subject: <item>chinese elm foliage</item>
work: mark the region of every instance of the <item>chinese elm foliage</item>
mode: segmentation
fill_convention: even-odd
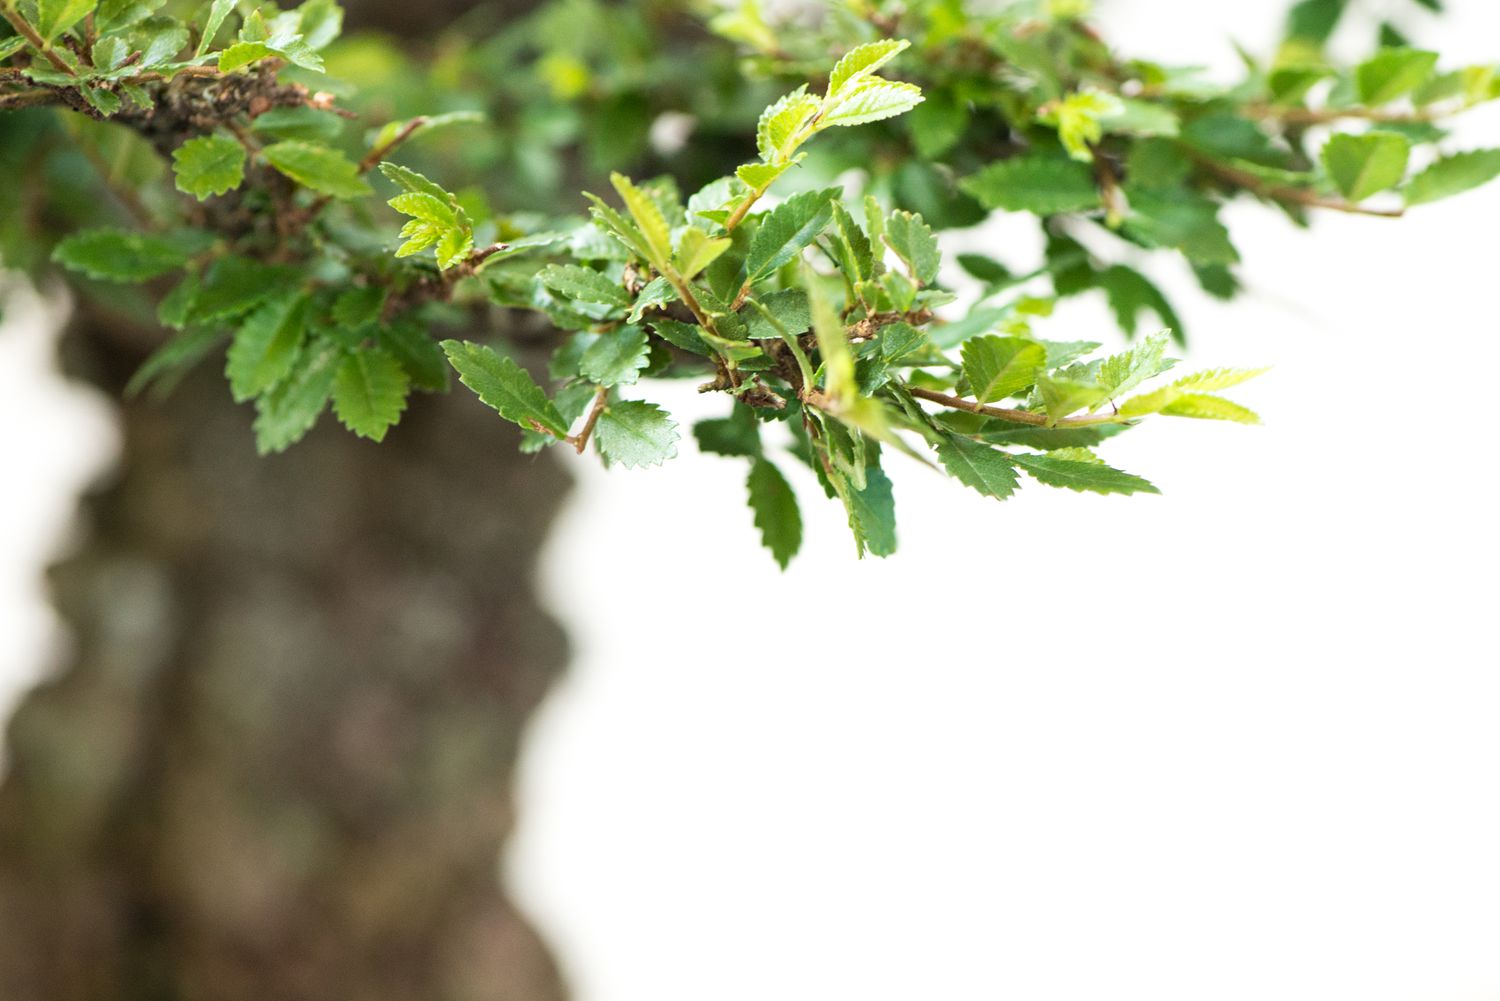
[[[690,429],[699,449],[744,464],[750,523],[782,567],[797,555],[803,526],[791,463],[845,510],[860,554],[890,555],[897,539],[887,458],[900,453],[998,501],[1028,484],[1101,493],[1155,492],[1150,482],[1101,458],[1107,439],[1157,416],[1255,423],[1256,414],[1223,395],[1258,371],[1219,369],[1182,375],[1167,351],[1185,335],[1171,302],[1139,266],[1155,252],[1183,261],[1210,295],[1234,297],[1239,256],[1219,210],[1241,196],[1274,205],[1301,225],[1316,210],[1387,216],[1471,189],[1500,175],[1500,149],[1454,149],[1444,125],[1452,115],[1500,96],[1496,66],[1449,67],[1384,24],[1372,55],[1349,66],[1331,60],[1325,45],[1349,6],[1341,0],[1303,0],[1292,7],[1279,51],[1227,86],[1187,69],[1120,57],[1089,27],[1085,0],[1023,0],[968,9],[958,0],[836,0],[816,25],[777,22],[754,0],[723,7],[691,41],[661,39],[658,16],[629,4],[555,0],[488,40],[454,41],[431,71],[378,41],[340,40],[342,12],[333,0],[308,0],[295,8],[222,0],[181,7],[158,0],[0,0],[0,251],[9,267],[41,271],[37,247],[75,275],[78,289],[125,311],[153,310],[164,337],[128,389],[166,391],[189,366],[218,358],[232,399],[254,407],[256,445],[268,454],[294,445],[328,410],[353,433],[380,442],[421,392],[449,390],[452,377],[519,430],[524,451],[564,446],[631,470],[672,459],[688,432],[652,398],[653,379],[692,378],[726,399],[727,412]],[[1006,246],[948,258],[938,234],[981,223],[992,213],[1029,213],[1043,232],[1045,254],[1027,262]],[[1044,328],[1059,298],[1101,294],[1128,342],[1122,351]],[[583,198],[555,186],[572,176],[596,178]],[[668,175],[640,170],[649,153]]]

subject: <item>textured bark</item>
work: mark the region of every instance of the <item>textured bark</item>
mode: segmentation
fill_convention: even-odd
[[[563,995],[551,958],[499,889],[498,854],[512,822],[511,781],[522,726],[565,657],[560,630],[538,605],[529,580],[540,542],[567,483],[553,461],[516,454],[514,432],[465,392],[420,400],[382,446],[355,439],[328,419],[289,454],[264,460],[254,456],[249,408],[233,406],[221,375],[205,365],[166,402],[126,405],[121,473],[85,502],[86,542],[52,573],[53,594],[77,641],[70,665],[28,697],[8,728],[8,772],[0,789],[0,997],[7,1001],[479,1001],[550,1001]],[[85,320],[72,335],[96,380],[113,393],[136,359]]]

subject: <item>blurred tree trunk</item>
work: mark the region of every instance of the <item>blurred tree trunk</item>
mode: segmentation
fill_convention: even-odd
[[[165,403],[126,404],[121,474],[85,502],[86,542],[52,573],[53,593],[78,645],[68,668],[29,697],[10,725],[8,773],[0,790],[0,997],[5,1001],[483,999],[549,1001],[562,995],[550,957],[498,888],[498,853],[512,822],[511,781],[522,727],[564,658],[563,638],[530,589],[533,562],[566,480],[553,461],[518,455],[512,433],[467,392],[420,400],[382,446],[355,439],[327,418],[307,440],[279,458],[255,457],[247,407],[234,407],[218,372],[205,365]],[[134,363],[85,315],[70,335],[101,384],[115,394]]]
[[[552,1001],[564,995],[550,956],[498,885],[499,852],[513,821],[512,780],[523,725],[565,658],[564,639],[531,590],[533,563],[567,481],[555,462],[518,455],[513,431],[466,392],[420,399],[381,446],[353,438],[329,418],[289,454],[265,460],[254,455],[249,408],[233,406],[220,373],[204,365],[166,402],[127,402],[121,412],[125,444],[119,474],[85,502],[83,545],[52,573],[53,594],[77,644],[65,669],[30,695],[8,727],[7,771],[0,789],[0,1000],[22,1001]],[[85,311],[67,335],[71,366],[115,397],[142,354],[117,320]],[[441,29],[473,0],[440,0],[417,9],[396,0],[350,4],[353,23]],[[501,17],[520,5],[488,5]]]

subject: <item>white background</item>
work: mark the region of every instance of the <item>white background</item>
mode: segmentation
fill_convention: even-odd
[[[1389,221],[1320,217],[1313,235],[1295,233],[1275,212],[1246,203],[1229,211],[1252,294],[1229,308],[1193,292],[1175,262],[1155,262],[1195,334],[1190,365],[1275,365],[1273,373],[1233,394],[1263,412],[1264,428],[1162,420],[1105,445],[1110,461],[1156,480],[1164,497],[1098,498],[1030,486],[1003,506],[894,459],[902,552],[890,560],[855,563],[841,513],[786,461],[803,498],[809,542],[785,576],[756,547],[743,496],[744,463],[691,455],[652,472],[576,467],[581,486],[551,542],[544,585],[577,644],[574,666],[532,732],[521,829],[508,874],[566,962],[581,1001],[865,1001],[1140,998],[1155,1001],[1475,1001],[1500,998],[1500,667],[1495,640],[1497,538],[1491,433],[1499,358],[1498,187]],[[64,525],[68,491],[106,449],[97,406],[38,378],[46,341],[13,325],[0,337],[1,670],[14,688],[36,672],[50,621],[34,587],[35,568]],[[1230,36],[1265,51],[1282,4],[1104,0],[1100,18],[1123,51],[1233,70]],[[1453,0],[1447,21],[1415,20],[1417,38],[1459,62],[1500,57],[1500,4]],[[1043,336],[1112,340],[1101,303],[1064,308]],[[965,237],[1021,264],[1032,243],[1023,223]],[[1488,111],[1466,120],[1454,148],[1500,144],[1500,115]],[[685,426],[723,408],[688,391],[656,387]]]

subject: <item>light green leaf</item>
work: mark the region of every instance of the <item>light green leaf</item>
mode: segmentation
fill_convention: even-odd
[[[764,110],[759,119],[757,127],[757,145],[761,156],[768,163],[779,163],[789,157],[795,150],[792,140],[819,109],[820,103],[818,99],[808,94],[805,85],[782,97]]]
[[[665,272],[668,268],[672,252],[669,226],[660,208],[648,193],[634,185],[629,178],[617,173],[612,173],[611,181],[635,223],[639,234],[643,241],[644,256],[659,271]]]
[[[595,439],[602,454],[611,461],[632,468],[658,465],[676,455],[676,443],[679,439],[675,422],[657,405],[642,401],[622,401],[607,405],[601,415],[595,431]]]
[[[1160,493],[1158,489],[1143,478],[1121,471],[1096,460],[1085,461],[1069,458],[1058,458],[1056,452],[1045,455],[1013,454],[1011,460],[1039,482],[1049,486],[1106,494]]]
[[[645,313],[670,303],[678,297],[676,291],[668,280],[662,276],[658,276],[641,289],[627,318],[628,322],[633,323],[639,322]]]
[[[938,456],[949,473],[962,483],[984,495],[1003,500],[1013,494],[1018,485],[1018,478],[1009,456],[994,448],[957,435],[946,435],[937,445]]]
[[[1033,384],[1046,361],[1046,350],[1040,343],[1024,338],[987,335],[963,342],[962,353],[963,369],[975,399],[983,404],[1014,395]]]
[[[1481,186],[1500,175],[1500,149],[1483,149],[1454,154],[1437,161],[1413,178],[1404,189],[1406,203],[1411,206],[1424,204],[1453,196]]]
[[[631,304],[631,297],[624,287],[594,269],[573,265],[550,265],[539,272],[538,277],[546,287],[570,299],[627,309]]]
[[[230,45],[220,52],[218,60],[218,68],[221,73],[229,73],[264,59],[280,54],[263,42],[249,42],[241,41]]]
[[[334,322],[351,331],[358,330],[379,320],[387,299],[388,289],[380,284],[370,286],[349,288],[339,294],[333,305],[331,312]]]
[[[357,165],[338,151],[320,144],[293,140],[287,140],[265,147],[261,153],[275,169],[307,188],[341,199],[358,198],[372,193],[370,186],[360,175]]]
[[[683,279],[691,280],[732,246],[732,239],[727,237],[712,238],[704,231],[693,225],[684,229],[679,239],[675,264],[678,271]]]
[[[1106,390],[1095,381],[1068,375],[1066,371],[1058,374],[1041,374],[1036,377],[1036,390],[1049,417],[1056,421],[1084,408],[1093,406],[1106,398]]]
[[[874,73],[897,55],[909,47],[910,43],[905,40],[887,39],[861,45],[851,50],[842,57],[831,71],[827,94],[837,95],[853,84]]]
[[[1266,373],[1269,368],[1246,369],[1218,368],[1190,374],[1174,381],[1173,386],[1187,392],[1217,391],[1234,386]]]
[[[35,26],[42,38],[50,42],[71,28],[94,10],[97,5],[97,0],[37,0]],[[4,0],[7,6],[11,6],[11,0]]]
[[[794,491],[776,466],[766,459],[756,458],[752,463],[747,481],[749,504],[753,512],[755,526],[759,529],[763,545],[768,549],[783,571],[800,548],[802,540],[802,520]]]
[[[1256,413],[1236,403],[1213,395],[1184,393],[1178,396],[1158,411],[1163,415],[1203,419],[1225,420],[1248,424],[1257,424],[1261,421]]]
[[[842,96],[831,100],[819,121],[821,126],[853,126],[890,118],[905,113],[920,104],[923,99],[920,87],[909,83],[888,81],[868,78],[848,87]]]
[[[53,249],[52,260],[95,279],[119,282],[142,282],[182,267],[187,261],[192,248],[168,237],[106,228],[79,231],[65,238]]]
[[[1098,367],[1096,379],[1107,397],[1116,397],[1168,369],[1175,363],[1164,355],[1169,337],[1166,330],[1146,338],[1139,344],[1127,351],[1104,360]]]
[[[1439,55],[1434,52],[1405,48],[1386,48],[1358,66],[1355,71],[1355,78],[1360,101],[1369,106],[1383,105],[1409,93],[1426,82],[1433,75]]]
[[[209,49],[228,14],[235,8],[237,0],[212,0],[208,16],[203,27],[203,33],[195,53],[197,57],[203,56]]]
[[[627,326],[602,335],[583,352],[579,362],[579,371],[583,377],[598,385],[608,387],[636,382],[642,369],[646,368],[649,357],[649,341],[646,331],[639,327]]]
[[[960,182],[960,187],[988,208],[1031,213],[1042,216],[1096,209],[1101,204],[1092,171],[1085,164],[1055,157],[1034,155],[999,161]]]
[[[531,376],[512,359],[500,355],[487,346],[456,340],[444,340],[441,345],[454,369],[458,371],[461,381],[503,417],[524,428],[533,429],[536,424],[559,437],[567,435],[568,428],[553,403]]]
[[[215,134],[190,139],[173,152],[173,167],[178,189],[193,196],[200,201],[238,187],[243,181],[246,154],[244,148],[234,139]]]
[[[259,453],[263,455],[282,451],[302,438],[314,425],[328,402],[340,357],[339,351],[331,346],[313,344],[304,349],[303,355],[293,365],[291,375],[256,400],[257,416],[253,425]]]
[[[1412,146],[1406,137],[1392,132],[1373,131],[1361,135],[1339,134],[1332,137],[1323,147],[1322,158],[1325,168],[1337,187],[1350,201],[1358,202],[1399,184],[1405,175]]]
[[[1056,127],[1063,146],[1074,160],[1087,163],[1093,160],[1092,146],[1100,141],[1103,131],[1102,119],[1121,115],[1125,110],[1118,97],[1096,90],[1084,90],[1069,95],[1060,101],[1042,109],[1037,118],[1042,122]]]
[[[389,428],[397,422],[405,408],[410,386],[407,374],[399,362],[386,352],[376,347],[358,351],[346,357],[339,366],[333,389],[333,407],[340,421],[355,434],[379,442],[383,440]]]
[[[236,332],[227,354],[225,371],[234,401],[243,402],[269,390],[289,374],[298,358],[307,322],[307,298],[298,292],[281,294],[263,304],[248,316]]]
[[[792,260],[819,236],[832,217],[832,201],[837,193],[837,188],[802,192],[793,196],[762,217],[750,244],[745,265],[748,285],[758,282]]]
[[[911,276],[923,285],[931,284],[937,277],[940,261],[940,257],[936,239],[920,214],[897,211],[891,214],[886,221],[885,242],[905,263]]]

